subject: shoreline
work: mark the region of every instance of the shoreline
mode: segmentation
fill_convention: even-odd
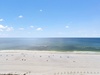
[[[12,52],[12,53],[16,52],[14,53],[19,52],[45,52],[49,53],[47,52],[53,53],[57,52],[58,53],[62,53],[66,54],[64,53],[71,54],[100,54],[100,51],[63,51],[59,50],[61,51],[53,50],[0,50],[0,54],[2,52],[9,52],[7,53]]]

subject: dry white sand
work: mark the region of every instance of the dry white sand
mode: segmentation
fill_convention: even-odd
[[[0,51],[0,75],[7,74],[12,73],[10,74],[26,75],[100,75],[100,54],[98,53],[80,53],[82,52],[78,53],[64,52],[47,51],[28,51],[24,50],[22,51],[19,50],[15,51]]]

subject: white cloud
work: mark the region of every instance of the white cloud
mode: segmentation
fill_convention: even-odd
[[[42,28],[38,28],[35,30],[39,31],[43,31],[43,29]]]
[[[3,26],[5,25],[0,25],[0,31],[3,31],[1,32],[6,31],[10,31],[14,30],[13,27]]]
[[[69,28],[69,26],[66,26],[66,28]]]
[[[41,12],[44,10],[40,9],[40,13]]]
[[[72,23],[73,22],[69,22],[65,27],[65,28],[69,28],[69,27]]]
[[[0,29],[4,29],[8,27],[6,26],[0,25]]]
[[[34,28],[34,26],[30,26],[30,28]]]
[[[5,21],[2,19],[0,19],[0,22]]]
[[[24,17],[21,15],[17,17],[22,18]]]
[[[19,30],[24,30],[24,28],[19,28]]]
[[[7,27],[6,31],[10,31],[14,30],[13,27]]]

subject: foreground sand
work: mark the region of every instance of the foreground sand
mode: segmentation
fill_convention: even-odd
[[[63,52],[47,51],[28,51],[22,50],[24,51],[20,51],[16,50],[18,51],[0,51],[0,75],[8,74],[25,75],[100,75],[100,54],[94,53],[79,53]]]

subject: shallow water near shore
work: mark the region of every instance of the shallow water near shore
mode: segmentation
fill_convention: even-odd
[[[56,51],[96,51],[96,52],[100,51],[100,38],[0,38],[0,50],[38,50],[43,51],[41,50],[51,51],[55,50]]]

